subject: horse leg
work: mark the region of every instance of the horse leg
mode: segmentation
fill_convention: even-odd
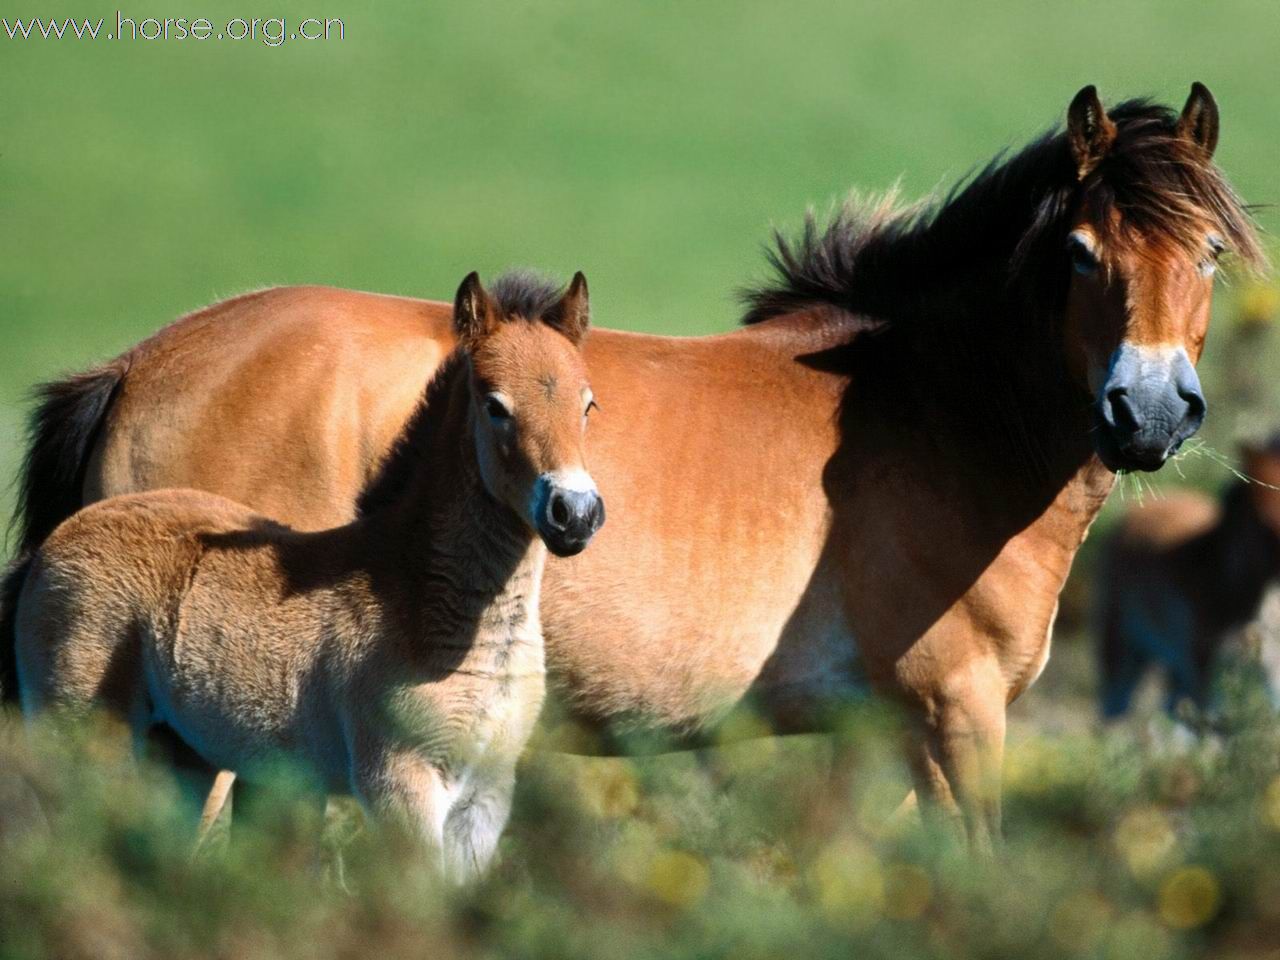
[[[121,750],[121,757],[133,763],[144,756],[151,719],[150,703],[142,671],[137,629],[120,630],[110,623],[89,622],[87,617],[70,624],[52,613],[41,618],[31,617],[33,629],[19,631],[15,646],[19,672],[25,683],[22,693],[23,713],[29,717],[44,715],[64,721],[86,719],[97,709],[106,722],[105,734],[128,745]]]
[[[198,825],[195,849],[196,854],[204,847],[212,829],[230,800],[232,788],[235,780],[235,774],[227,770],[219,770],[205,800]]]
[[[184,806],[194,812],[198,807],[201,811],[195,831],[193,854],[202,851],[223,810],[229,810],[230,789],[234,775],[224,781],[219,771],[208,763],[167,724],[160,723],[147,726],[145,742],[139,744],[148,759],[170,770],[175,777]]]
[[[1000,791],[1006,721],[1006,688],[997,664],[984,663],[964,672],[960,681],[948,685],[950,689],[934,700],[912,753],[914,778],[923,816],[933,819],[940,815],[961,821],[971,847],[984,857],[993,854],[1001,834],[1001,798]]]
[[[514,771],[510,771],[486,781],[472,788],[454,805],[445,823],[444,838],[445,845],[444,856],[450,878],[460,884],[479,878],[484,874],[493,860],[499,840],[509,818],[514,791]]]
[[[882,826],[883,833],[894,834],[906,828],[908,824],[917,822],[920,815],[920,809],[917,791],[912,789],[884,822]]]
[[[452,806],[450,795],[437,767],[421,756],[405,751],[377,756],[368,760],[357,760],[353,781],[354,793],[363,806],[379,821],[400,829],[423,847],[441,875],[448,876],[448,865],[445,858],[445,825]]]

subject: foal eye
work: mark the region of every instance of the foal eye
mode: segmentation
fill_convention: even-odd
[[[492,395],[485,398],[485,410],[489,417],[494,420],[505,420],[511,418],[511,413],[503,401],[497,397]]]
[[[1072,267],[1075,272],[1083,276],[1090,276],[1098,271],[1099,263],[1096,255],[1086,242],[1079,236],[1073,233],[1068,241],[1068,246]]]

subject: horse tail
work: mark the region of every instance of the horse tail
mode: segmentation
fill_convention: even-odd
[[[128,366],[127,359],[121,358],[88,371],[37,386],[33,393],[36,405],[29,419],[27,452],[20,472],[18,501],[11,525],[19,530],[17,556],[22,557],[33,552],[57,526],[80,508],[88,458],[101,431],[102,425],[124,379]]]
[[[17,699],[15,646],[16,604],[33,554],[53,530],[81,507],[89,457],[127,372],[127,356],[70,377],[37,386],[33,393],[36,404],[28,423],[28,448],[20,471],[17,503],[9,529],[18,531],[16,556],[0,585],[0,697],[7,703]]]

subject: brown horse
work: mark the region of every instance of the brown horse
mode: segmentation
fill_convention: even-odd
[[[1190,490],[1131,509],[1107,543],[1097,585],[1100,689],[1102,714],[1111,719],[1126,713],[1139,682],[1154,667],[1165,673],[1168,710],[1172,711],[1185,699],[1200,709],[1208,705],[1213,668],[1225,641],[1257,616],[1268,586],[1280,579],[1280,438],[1279,434],[1265,447],[1244,449],[1243,461],[1248,479],[1232,482],[1219,501]]]
[[[17,609],[17,664],[24,711],[77,712],[98,704],[121,716],[138,736],[162,722],[208,762],[252,779],[267,761],[292,758],[329,792],[351,792],[373,811],[405,824],[436,853],[447,876],[463,881],[487,865],[509,812],[516,764],[542,705],[546,678],[538,606],[547,547],[562,557],[581,552],[603,521],[603,504],[584,466],[583,440],[592,397],[579,349],[587,327],[587,293],[580,273],[561,298],[554,288],[519,278],[499,280],[492,299],[472,273],[459,288],[454,316],[461,347],[437,370],[419,414],[401,443],[405,469],[395,493],[357,522],[319,533],[296,533],[220,496],[192,490],[165,490],[115,497],[87,507],[57,528],[35,554]]]
[[[577,718],[603,732],[656,729],[696,742],[730,711],[744,704],[780,733],[829,730],[842,706],[872,690],[901,704],[917,724],[910,757],[924,798],[963,814],[977,842],[996,830],[1006,707],[1043,669],[1059,590],[1118,468],[1155,469],[1198,426],[1205,408],[1194,370],[1208,323],[1215,261],[1225,248],[1256,265],[1262,258],[1249,216],[1212,161],[1219,128],[1214,99],[1197,84],[1180,115],[1142,100],[1104,110],[1091,86],[1071,102],[1066,126],[987,166],[941,201],[905,210],[849,205],[822,231],[811,222],[799,244],[778,243],[776,283],[752,293],[747,326],[731,334],[682,340],[595,329],[585,351],[593,382],[610,400],[593,428],[593,470],[614,516],[586,556],[549,564],[542,608],[552,691]],[[349,519],[413,406],[420,371],[452,349],[446,304],[319,288],[285,288],[241,296],[182,319],[112,363],[45,388],[24,477],[23,549],[29,551],[80,503],[126,491],[181,484],[223,493],[298,526],[316,528]]]

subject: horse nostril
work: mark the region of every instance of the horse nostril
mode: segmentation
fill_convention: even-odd
[[[1179,395],[1187,405],[1188,409],[1185,418],[1189,420],[1202,419],[1206,411],[1206,402],[1200,391],[1179,389]]]
[[[1107,393],[1107,401],[1112,413],[1112,420],[1115,427],[1131,432],[1137,431],[1141,425],[1141,421],[1130,403],[1127,388],[1118,386]]]
[[[563,497],[559,494],[554,494],[551,500],[549,509],[549,513],[552,523],[560,529],[565,529],[569,522],[570,516],[569,509],[565,502]]]

